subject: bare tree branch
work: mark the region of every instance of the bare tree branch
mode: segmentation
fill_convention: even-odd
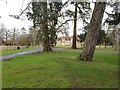
[[[74,19],[71,19],[67,20],[59,26],[58,26],[57,30],[69,21],[72,21]],[[59,22],[60,22],[60,21],[59,20]]]
[[[62,8],[71,0],[67,0],[62,6],[61,8]]]
[[[19,17],[27,10],[29,6],[32,2],[29,2],[26,8],[20,13]]]

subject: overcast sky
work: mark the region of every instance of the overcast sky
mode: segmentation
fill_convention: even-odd
[[[22,8],[23,11],[27,5],[28,4],[30,0],[4,0],[0,0],[0,14],[1,18],[0,19],[0,23],[4,23],[5,25],[8,29],[13,29],[11,28],[18,27],[16,28],[21,29],[22,27],[26,27],[24,28],[29,29],[30,26],[32,26],[32,22],[31,22],[26,19],[22,21],[23,20],[18,20],[14,18],[9,17],[9,15],[19,15]],[[82,28],[83,27],[80,21],[78,21],[77,26],[77,32],[79,35],[80,31],[78,29]],[[71,21],[69,24],[70,27],[69,34],[71,36],[73,32],[73,24]],[[73,10],[74,10],[74,6],[69,6],[68,8],[72,9]],[[107,12],[111,12],[111,9],[109,8],[107,8]],[[92,9],[94,8],[94,4],[91,5]],[[22,2],[24,1],[24,3]],[[105,16],[106,18],[106,15]]]
[[[1,0],[0,3],[0,14],[1,18],[0,19],[0,23],[4,23],[7,28],[12,28],[16,27],[20,29],[20,28],[25,27],[27,30],[31,24],[30,21],[26,20],[28,19],[21,21],[23,20],[18,20],[14,18],[9,17],[9,15],[19,15],[20,13],[20,9],[22,8],[23,10],[26,6],[29,0],[25,0],[23,7],[22,4],[23,0],[7,0],[7,3],[6,0]]]

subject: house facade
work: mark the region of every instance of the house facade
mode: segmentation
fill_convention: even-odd
[[[57,40],[57,45],[60,46],[72,46],[72,42],[73,38],[72,36],[70,37],[58,37]],[[80,42],[76,41],[77,46],[80,45]],[[77,36],[77,41],[79,39]]]

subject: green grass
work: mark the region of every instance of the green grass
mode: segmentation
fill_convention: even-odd
[[[67,51],[68,50],[64,51],[60,51],[39,53],[22,56],[21,56],[11,59],[3,61],[2,65],[3,65],[2,69],[3,77],[3,88],[14,88],[12,87],[21,88],[19,87],[26,88],[69,88],[73,87],[72,88],[76,87],[83,88],[87,87],[88,88],[92,87],[107,88],[117,88],[118,86],[118,58],[116,53],[111,52],[107,53],[103,52],[95,52],[95,54],[93,62],[87,62],[79,61],[78,57],[80,52],[75,50],[71,50]]]
[[[2,89],[2,61],[0,59],[0,89]]]
[[[96,46],[96,50],[105,50],[110,51],[114,51],[115,49],[110,46],[107,46],[106,48],[103,46],[101,46],[101,49],[97,44]],[[57,46],[54,47],[58,48],[64,48],[69,49],[67,48],[72,49],[71,46],[66,46],[61,45]],[[81,46],[77,46],[78,49],[81,49]]]
[[[71,46],[62,45],[59,45],[55,46],[55,48],[71,48]]]
[[[13,50],[14,49],[10,50],[5,50],[7,49],[3,50],[2,51],[2,57],[3,55],[14,54],[18,52],[21,52],[29,50],[31,50],[35,49],[35,46],[31,46],[28,48],[22,48],[18,50],[17,49]]]
[[[96,50],[104,50],[111,51],[115,51],[115,48],[109,47],[105,48],[103,47],[101,48],[97,47]]]

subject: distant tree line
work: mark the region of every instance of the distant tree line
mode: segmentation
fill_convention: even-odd
[[[1,23],[0,26],[0,41],[1,41],[0,45],[13,46],[24,46],[29,47],[31,45],[35,45],[36,40],[35,42],[36,39],[37,31],[32,28],[31,27],[27,33],[26,29],[24,27],[20,29],[22,30],[16,29],[18,28],[7,29],[4,24]]]

